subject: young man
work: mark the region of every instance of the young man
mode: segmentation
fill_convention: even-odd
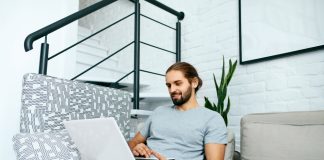
[[[200,79],[196,70],[193,66],[185,62],[178,62],[169,67],[166,73],[166,84],[171,98],[175,106],[163,107],[158,107],[147,120],[144,128],[137,133],[133,139],[128,142],[130,148],[135,156],[149,157],[153,155],[160,160],[164,160],[167,157],[171,157],[177,160],[202,160],[205,158],[208,160],[223,160],[224,158],[225,146],[227,142],[227,130],[224,121],[221,116],[217,113],[199,105],[196,98],[196,93],[202,85],[202,80]]]

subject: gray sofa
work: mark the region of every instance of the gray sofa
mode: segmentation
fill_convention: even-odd
[[[131,100],[131,94],[124,91],[73,81],[35,74],[26,74],[23,81],[22,102],[20,124],[20,132],[13,137],[14,149],[18,159],[26,160],[30,159],[37,160],[45,160],[58,159],[71,160],[80,159],[80,155],[75,145],[63,125],[63,121],[82,119],[89,119],[103,117],[114,117],[126,140],[129,140],[130,122]]]
[[[241,159],[244,160],[324,160],[324,111],[305,111],[303,112],[294,112],[272,113],[252,114],[244,116],[241,120]]]

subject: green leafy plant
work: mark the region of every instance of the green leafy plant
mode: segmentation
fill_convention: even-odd
[[[228,72],[225,77],[225,70],[224,55],[223,57],[223,63],[221,81],[219,85],[218,85],[217,81],[214,74],[213,73],[214,83],[216,88],[216,92],[218,100],[217,105],[215,103],[211,103],[207,97],[204,97],[205,101],[205,107],[214,111],[218,112],[223,118],[227,127],[228,123],[228,119],[227,116],[230,109],[230,100],[229,95],[227,99],[227,105],[225,109],[224,106],[225,106],[224,102],[227,96],[227,88],[232,77],[236,68],[237,63],[237,59],[233,64],[230,58],[229,63],[229,68]]]

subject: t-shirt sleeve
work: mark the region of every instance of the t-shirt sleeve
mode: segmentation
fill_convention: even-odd
[[[222,117],[218,114],[214,116],[207,122],[206,127],[206,129],[204,139],[204,144],[212,143],[223,144],[227,144],[227,129],[224,121]]]
[[[149,116],[147,120],[146,120],[142,129],[140,129],[140,131],[141,135],[145,137],[146,138],[148,138],[150,136],[150,132],[151,120],[151,116]]]

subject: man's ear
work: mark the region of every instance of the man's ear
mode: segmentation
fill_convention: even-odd
[[[197,88],[198,86],[199,81],[197,77],[195,77],[193,78],[191,83],[193,88]]]

